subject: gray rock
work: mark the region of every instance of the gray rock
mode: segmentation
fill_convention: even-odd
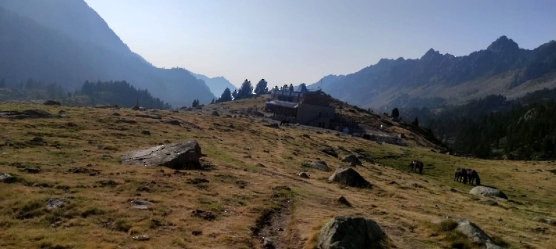
[[[307,167],[316,169],[326,171],[331,171],[331,170],[326,163],[327,162],[321,161],[314,161],[310,162],[307,162],[302,164],[303,167]]]
[[[178,120],[168,120],[166,121],[165,122],[172,125],[180,126],[181,124],[182,123]]]
[[[338,157],[338,153],[331,147],[326,147],[320,150],[322,151],[322,152],[329,155],[337,158]]]
[[[331,176],[328,178],[329,182],[335,182],[344,184],[351,187],[365,188],[369,188],[372,187],[371,183],[370,183],[366,180],[356,171],[352,168],[338,168],[335,173]]]
[[[125,165],[150,166],[164,166],[176,169],[195,169],[200,168],[199,158],[202,156],[201,149],[196,140],[187,140],[176,143],[166,144],[153,147],[146,149],[131,151],[126,153],[121,156],[121,162]]]
[[[52,100],[48,100],[44,102],[43,105],[48,105],[53,106],[56,105],[54,106],[59,106],[62,104],[58,101]]]
[[[16,178],[11,175],[6,173],[0,172],[0,182],[9,183],[15,182],[16,180]]]
[[[372,220],[361,217],[350,217],[336,216],[329,221],[321,230],[318,240],[318,248],[325,249],[349,249],[372,248],[380,249],[384,248],[388,248],[385,244],[387,237],[383,230],[377,223]]]
[[[271,240],[267,237],[265,239],[264,237],[263,244],[263,248],[270,249],[274,249],[275,247]]]
[[[549,224],[553,226],[556,226],[556,220],[544,217],[538,216],[536,217],[534,217],[533,220],[536,221],[543,223],[545,223]]]
[[[345,162],[350,163],[350,166],[361,166],[362,164],[360,160],[355,155],[351,154],[352,155],[348,155],[342,158],[342,162]]]
[[[213,116],[220,116],[220,114],[216,111],[214,111],[210,114]]]
[[[272,123],[270,124],[265,124],[264,126],[272,128],[279,128],[280,127],[278,123]]]
[[[503,192],[497,189],[492,187],[482,186],[477,186],[472,189],[471,190],[469,193],[474,195],[490,197],[497,197],[505,199],[509,198],[503,193]]]
[[[302,172],[298,173],[298,177],[299,176],[302,178],[309,179],[309,175],[305,172]]]
[[[153,204],[153,203],[148,201],[142,200],[132,200],[131,203],[133,206],[133,208],[144,210],[148,210]]]
[[[153,119],[160,120],[161,118],[161,116],[154,114],[137,114],[136,117],[148,118]]]
[[[50,210],[51,209],[55,209],[63,207],[64,204],[70,201],[70,199],[66,198],[50,198],[46,203],[46,208]]]
[[[352,204],[343,196],[341,196],[337,201],[342,204],[349,207],[352,207]]]
[[[454,229],[462,233],[467,237],[475,244],[486,246],[487,249],[501,249],[501,247],[495,244],[491,237],[482,230],[475,224],[469,221],[468,219],[462,217],[460,218],[451,218],[458,223],[458,226]]]

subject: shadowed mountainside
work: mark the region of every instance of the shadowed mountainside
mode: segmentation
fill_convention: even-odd
[[[203,103],[209,103],[214,97],[204,82],[196,78],[186,70],[177,68],[169,69],[156,68],[139,56],[131,51],[108,26],[100,16],[83,1],[17,1],[8,0],[0,2],[0,54],[3,59],[0,63],[0,78],[13,83],[24,81],[30,78],[48,82],[55,82],[71,90],[79,88],[86,80],[97,81],[124,80],[131,83],[136,87],[146,89],[154,95],[175,106],[187,105],[194,99],[198,99]]]

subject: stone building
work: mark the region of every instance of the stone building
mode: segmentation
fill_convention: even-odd
[[[271,96],[265,107],[265,111],[273,113],[276,119],[286,120],[304,125],[333,129],[331,122],[336,116],[335,108],[330,105],[332,98],[321,90],[304,92],[293,92],[274,89],[270,94]]]

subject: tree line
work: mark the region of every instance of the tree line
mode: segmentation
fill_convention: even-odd
[[[136,103],[139,99],[139,105],[146,108],[163,109],[171,109],[171,106],[158,98],[153,97],[146,89],[137,89],[129,83],[125,81],[93,82],[86,81],[82,87],[80,93],[89,97],[94,105],[101,104],[106,104],[117,105],[121,107],[133,107]]]

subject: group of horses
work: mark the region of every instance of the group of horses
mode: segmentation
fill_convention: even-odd
[[[478,174],[477,171],[476,171],[472,169],[458,168],[455,170],[454,181],[462,182],[465,184],[469,183],[470,184],[480,185],[480,179]]]
[[[480,179],[477,171],[473,170],[474,169],[457,168],[455,171],[454,181],[462,182],[465,184],[469,183],[470,184],[480,185]],[[409,165],[409,168],[410,166],[412,172],[417,172],[420,174],[422,174],[424,166],[423,162],[417,160],[413,160]]]

